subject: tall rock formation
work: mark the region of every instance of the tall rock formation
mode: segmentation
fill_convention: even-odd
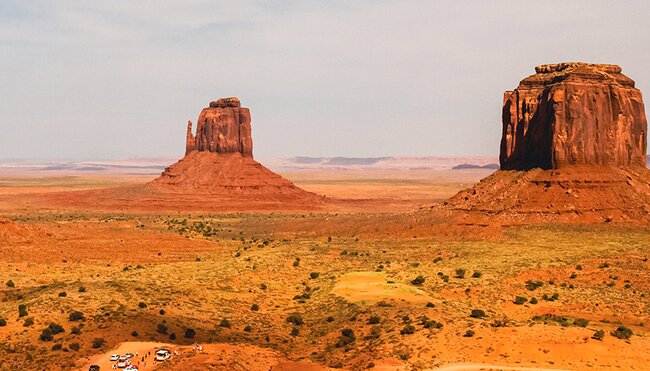
[[[467,223],[471,224],[472,216],[478,216],[482,223],[523,224],[553,222],[568,222],[587,223],[608,221],[639,222],[650,222],[650,172],[646,168],[647,124],[642,95],[632,80],[621,73],[621,68],[614,65],[579,63],[561,63],[535,67],[537,73],[522,80],[517,89],[504,93],[503,124],[500,159],[501,169],[469,189],[460,192],[446,202],[447,208],[461,212]]]
[[[239,153],[247,157],[252,157],[251,117],[249,109],[241,107],[240,100],[234,96],[213,101],[201,111],[197,123],[196,135],[192,135],[192,122],[188,121],[186,144],[186,154],[195,151],[204,151],[218,153]]]
[[[641,92],[635,88],[635,82],[621,73],[621,67],[614,65],[573,62],[536,66],[536,74],[523,79],[515,90],[504,92],[503,117],[503,127],[500,158],[501,169],[525,170],[537,167],[544,169],[557,169],[571,165],[645,166],[647,133],[647,123]]]
[[[252,158],[251,118],[249,110],[241,107],[239,99],[232,97],[218,99],[202,110],[197,121],[196,135],[192,133],[192,123],[188,121],[186,139],[186,154],[181,160],[165,169],[162,175],[148,184],[155,191],[176,197],[189,197],[189,200],[194,200],[193,196],[198,196],[197,209],[227,209],[236,210],[310,208],[323,202],[322,197],[298,188],[288,180],[268,169]]]

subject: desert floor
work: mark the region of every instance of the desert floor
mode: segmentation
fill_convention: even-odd
[[[6,324],[0,327],[0,369],[87,369],[90,363],[110,367],[107,358],[114,352],[138,351],[140,355],[164,345],[180,353],[155,369],[276,370],[367,369],[387,370],[438,369],[644,369],[650,362],[650,229],[620,225],[541,225],[504,228],[485,234],[444,233],[426,226],[425,210],[485,177],[490,171],[449,171],[304,172],[283,174],[300,187],[342,201],[325,210],[221,213],[160,211],[83,210],[40,203],[53,193],[141,184],[151,178],[143,176],[15,175],[0,178],[0,317]],[[619,328],[631,330],[631,337],[620,336]],[[196,342],[204,347],[202,353],[193,348]],[[591,338],[602,330],[602,340]]]

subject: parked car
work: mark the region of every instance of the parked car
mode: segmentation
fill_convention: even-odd
[[[126,353],[125,356],[127,358],[132,358],[135,356],[131,353]]]
[[[121,356],[118,354],[114,354],[110,357],[110,361],[114,362],[119,360]]]
[[[155,353],[155,357],[156,361],[161,362],[166,360],[170,358],[171,356],[171,354],[169,350],[165,349],[160,349]]]
[[[120,359],[120,360],[116,365],[117,368],[125,368],[131,365],[131,363],[127,360]]]
[[[138,367],[134,365],[130,365],[123,370],[125,371],[138,371]]]
[[[100,371],[100,366],[96,365],[92,365],[89,367],[89,371]]]

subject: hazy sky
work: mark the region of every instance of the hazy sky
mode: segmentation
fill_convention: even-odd
[[[255,157],[316,156],[453,155],[498,155],[502,91],[514,88],[538,64],[566,61],[583,61],[620,64],[642,91],[650,90],[650,1],[405,1],[305,1],[210,1],[194,0],[136,1],[0,0],[0,159],[100,159],[182,155],[187,119],[195,121],[201,109],[218,96],[237,96],[251,109]]]

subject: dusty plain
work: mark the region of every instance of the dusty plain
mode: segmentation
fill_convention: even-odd
[[[312,210],[266,210],[251,212],[174,211],[140,205],[136,208],[61,206],[61,192],[74,199],[74,192],[139,185],[153,178],[145,175],[81,175],[13,174],[0,179],[0,324],[0,369],[87,369],[90,364],[105,362],[118,347],[143,353],[164,345],[180,353],[155,369],[274,370],[368,369],[386,370],[459,369],[642,369],[650,363],[650,228],[617,224],[540,225],[487,229],[488,233],[441,233],[440,228],[429,228],[423,212],[490,174],[490,170],[424,171],[314,171],[288,172],[281,174],[302,188],[333,200]],[[203,354],[194,349],[195,342],[204,345]],[[629,339],[616,329],[632,330]]]

